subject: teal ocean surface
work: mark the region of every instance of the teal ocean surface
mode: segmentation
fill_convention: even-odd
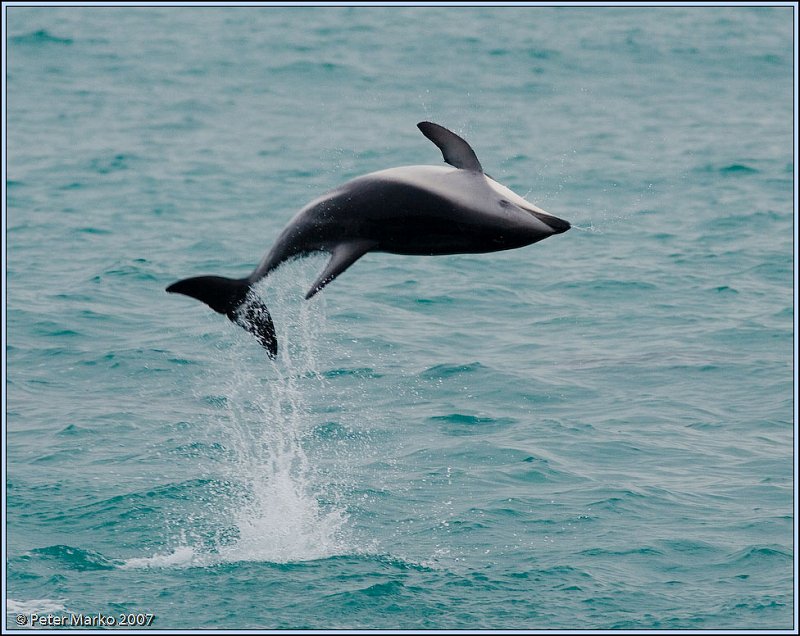
[[[792,629],[794,624],[793,159],[793,9],[789,7],[327,7],[29,7],[7,6],[7,355],[6,464],[7,629],[30,627],[30,615],[154,615],[150,627],[160,629]],[[423,119],[440,123],[466,137],[491,176],[574,227],[534,246],[493,254],[426,257],[368,254],[308,303],[302,297],[326,262],[322,255],[288,263],[258,287],[276,322],[282,349],[272,362],[250,335],[194,300],[164,293],[168,283],[192,275],[246,276],[294,213],[310,200],[354,176],[399,165],[442,163],[441,153],[415,127]]]

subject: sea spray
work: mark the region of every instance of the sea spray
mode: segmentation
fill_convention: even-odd
[[[225,467],[227,480],[241,486],[240,494],[229,503],[233,523],[237,531],[232,541],[218,547],[220,557],[225,561],[253,560],[278,562],[299,561],[326,557],[346,551],[345,530],[346,512],[330,504],[323,506],[319,501],[326,498],[325,485],[310,462],[303,446],[304,436],[313,424],[308,393],[319,390],[321,380],[319,346],[324,328],[324,301],[303,301],[305,287],[318,268],[320,258],[289,264],[291,276],[275,276],[268,282],[273,284],[263,292],[270,298],[269,305],[279,317],[280,354],[275,363],[240,338],[224,362],[229,374],[223,385],[227,415],[222,421],[223,444],[227,445],[229,461]],[[244,347],[248,350],[246,364],[240,363]]]
[[[257,288],[275,314],[280,348],[278,358],[272,362],[247,334],[221,323],[225,330],[216,365],[198,390],[215,410],[207,420],[209,447],[223,447],[223,454],[207,471],[216,484],[214,499],[205,501],[202,510],[188,518],[176,534],[171,553],[127,560],[125,567],[181,567],[213,565],[222,562],[253,561],[286,562],[316,559],[349,552],[347,537],[347,513],[322,480],[322,475],[310,462],[303,443],[314,424],[310,395],[319,392],[325,376],[320,371],[320,344],[325,325],[324,302],[321,297],[307,303],[302,297],[320,265],[320,258],[313,258],[290,263]]]

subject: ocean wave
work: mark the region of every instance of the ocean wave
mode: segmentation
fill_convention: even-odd
[[[65,605],[66,599],[40,599],[18,600],[7,598],[6,603],[6,614],[21,614],[25,615],[36,614],[43,614],[61,612],[65,613],[69,611]]]
[[[66,545],[59,544],[30,550],[27,555],[36,559],[51,560],[56,561],[64,567],[68,569],[80,571],[109,570],[113,569],[119,565],[120,561],[108,558],[99,552]]]
[[[57,36],[45,29],[39,29],[39,30],[24,34],[16,35],[9,38],[11,44],[31,46],[46,45],[69,45],[73,44],[74,40],[70,38]]]

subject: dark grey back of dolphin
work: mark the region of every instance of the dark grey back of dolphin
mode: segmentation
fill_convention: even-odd
[[[265,305],[252,291],[253,285],[289,259],[319,251],[331,253],[330,261],[306,294],[309,299],[369,251],[425,255],[492,252],[525,246],[569,229],[570,223],[547,213],[485,175],[476,154],[466,141],[454,133],[432,122],[420,122],[417,128],[441,150],[444,160],[455,169],[442,166],[409,166],[385,170],[358,177],[310,202],[292,218],[261,262],[247,278],[233,279],[216,276],[203,276],[184,279],[170,285],[165,291],[195,297],[253,334],[272,358],[277,355],[277,341],[273,321]]]

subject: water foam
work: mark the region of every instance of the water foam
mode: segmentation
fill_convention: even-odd
[[[347,512],[336,506],[319,473],[310,463],[303,445],[304,437],[313,425],[309,397],[325,379],[320,370],[320,334],[324,332],[324,303],[320,298],[308,303],[302,299],[306,288],[319,269],[319,258],[313,258],[289,264],[268,281],[269,287],[260,290],[272,312],[279,312],[276,322],[280,346],[278,360],[272,363],[245,332],[225,332],[235,340],[220,359],[211,381],[215,394],[224,396],[220,412],[212,418],[210,436],[216,437],[226,450],[222,482],[235,485],[206,513],[225,519],[229,530],[221,537],[187,539],[195,530],[184,526],[172,552],[145,558],[128,559],[122,567],[180,567],[205,566],[223,562],[264,561],[280,563],[318,559],[352,552],[347,540]]]
[[[24,615],[37,614],[43,614],[59,612],[68,612],[64,604],[64,599],[33,599],[25,601],[20,601],[8,598],[6,602],[6,610],[7,614],[20,614]]]
[[[245,493],[232,513],[239,537],[232,543],[220,547],[220,556],[226,560],[250,560],[282,562],[323,558],[348,551],[342,537],[347,516],[344,510],[320,504],[320,499],[327,498],[320,476],[311,465],[303,445],[304,435],[312,425],[308,393],[318,389],[322,379],[319,368],[321,335],[324,331],[324,308],[322,298],[308,303],[302,299],[308,282],[319,271],[319,258],[291,263],[288,275],[276,279],[269,305],[284,310],[279,335],[282,345],[277,363],[272,366],[276,375],[265,382],[261,379],[263,365],[234,365],[235,371],[227,385],[229,439],[234,451],[227,478],[243,484]]]
[[[195,549],[189,546],[180,546],[172,552],[167,554],[157,554],[150,557],[139,557],[128,559],[120,567],[120,569],[145,569],[150,568],[181,567],[202,566],[212,564],[202,553],[195,552]]]

